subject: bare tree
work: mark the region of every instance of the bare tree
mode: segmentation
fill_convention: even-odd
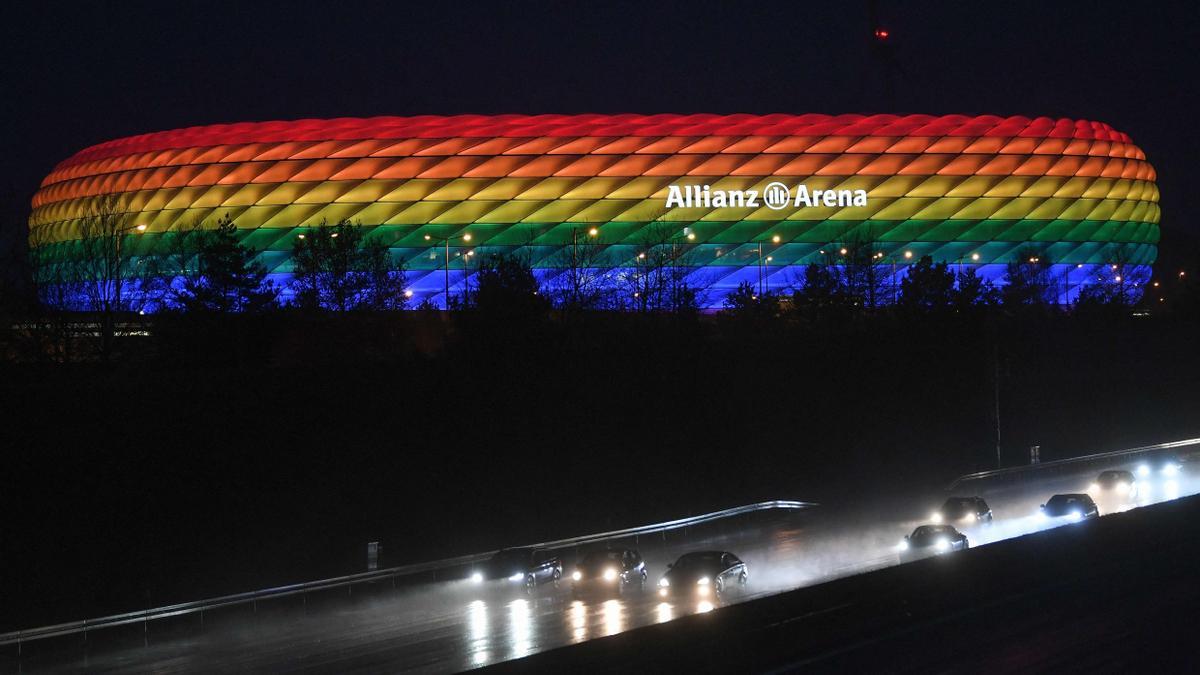
[[[713,280],[697,273],[696,246],[690,227],[656,218],[644,228],[634,255],[632,269],[622,272],[619,280],[626,290],[623,305],[641,312],[669,312],[694,311],[705,302],[704,297]]]

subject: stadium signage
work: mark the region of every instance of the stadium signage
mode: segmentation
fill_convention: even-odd
[[[738,207],[757,208],[763,206],[773,210],[781,210],[786,208],[867,206],[867,190],[859,189],[854,190],[844,189],[833,190],[811,189],[801,182],[794,190],[782,182],[773,181],[762,190],[732,190],[714,189],[708,185],[669,185],[665,207],[686,208],[698,207],[709,208]]]

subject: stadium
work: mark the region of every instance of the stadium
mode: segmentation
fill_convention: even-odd
[[[86,254],[82,224],[105,203],[121,216],[126,254],[135,262],[165,255],[180,230],[229,218],[272,276],[286,288],[295,240],[312,228],[348,220],[405,265],[413,300],[440,306],[469,287],[474,262],[490,252],[519,255],[529,262],[542,288],[554,290],[584,270],[618,295],[631,294],[629,280],[647,277],[649,266],[670,267],[713,308],[743,282],[778,292],[797,287],[808,264],[835,264],[846,242],[869,242],[884,274],[893,284],[923,255],[1002,283],[1006,266],[1032,250],[1049,264],[1061,303],[1070,303],[1083,287],[1120,277],[1135,285],[1146,282],[1156,255],[1160,214],[1154,170],[1130,137],[1103,123],[1039,117],[892,115],[547,114],[349,118],[212,125],[127,137],[86,148],[54,167],[32,200],[30,246],[61,266]]]

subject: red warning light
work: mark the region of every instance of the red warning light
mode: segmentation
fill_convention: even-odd
[[[881,28],[877,28],[874,32],[874,36],[879,40],[885,40],[889,38],[890,34],[888,30]]]

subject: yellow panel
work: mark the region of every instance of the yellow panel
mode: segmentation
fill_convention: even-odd
[[[246,223],[258,223],[257,227],[272,228],[286,228],[310,225],[319,225],[320,221],[310,221],[310,216],[321,208],[316,205],[306,205],[295,204],[281,207],[257,206],[250,207],[237,218],[235,222],[239,228],[247,227]]]
[[[1034,220],[1052,220],[1058,218],[1081,220],[1093,206],[1090,202],[1082,208],[1075,208],[1075,216],[1067,215],[1071,208],[1079,206],[1080,200],[1049,198],[1028,214],[1027,218]]]
[[[354,188],[358,181],[328,181],[317,184],[309,191],[297,199],[296,203],[317,203],[322,204],[338,202],[340,197]],[[341,203],[355,203],[349,201],[345,201]]]
[[[491,178],[456,178],[429,194],[425,199],[445,201],[463,201],[471,198],[495,180]]]
[[[883,220],[903,220],[911,218],[921,209],[925,206],[938,200],[927,198],[899,198],[876,213],[873,218]]]
[[[1094,209],[1090,211],[1087,217],[1088,220],[1108,220],[1113,218],[1119,207],[1125,204],[1129,204],[1126,212],[1132,212],[1134,202],[1128,202],[1121,200],[1104,199],[1099,201]],[[1119,220],[1125,220],[1124,217]]]
[[[144,210],[159,210],[165,208],[170,201],[179,190],[181,188],[157,189],[153,195],[146,203]]]
[[[494,200],[505,200],[514,199],[526,191],[536,186],[540,180],[536,178],[509,178],[498,179],[474,195],[471,199]],[[531,199],[540,199],[549,197],[530,196]],[[545,179],[549,180],[564,180],[562,179]]]
[[[182,209],[191,207],[207,189],[203,187],[187,187],[179,190],[165,207],[169,209]]]
[[[1133,181],[1110,178],[1098,178],[1093,180],[1083,192],[1081,196],[1088,198],[1095,198],[1102,199],[1111,198],[1124,199],[1128,194]],[[1060,194],[1055,196],[1069,196]]]
[[[389,224],[425,224],[430,222],[440,214],[450,209],[454,204],[446,202],[417,201],[389,220]]]
[[[397,202],[418,201],[423,199],[449,181],[442,179],[409,179],[380,199],[380,201]]]
[[[942,220],[955,217],[955,214],[964,209],[973,202],[978,200],[973,200],[945,197],[933,201],[924,208],[917,212],[912,217],[917,219],[932,220]]]
[[[398,187],[404,181],[366,180],[349,190],[337,199],[338,202],[348,202],[367,203],[380,201],[384,196]]]
[[[1061,186],[1053,192],[1053,196],[1059,198],[1077,198],[1082,197],[1089,187],[1096,179],[1093,177],[1073,176],[1068,178],[1060,177],[1056,179],[1061,182]]]
[[[615,219],[617,215],[647,202],[636,200],[610,200],[606,199],[595,203],[572,216],[567,222],[607,222]],[[660,202],[657,209],[644,208],[644,212],[639,210],[639,217],[634,220],[652,220],[662,214],[664,210]],[[656,200],[649,200],[653,204]]]
[[[874,189],[872,196],[887,197],[903,197],[922,182],[925,180],[925,176],[910,175],[890,176]]]
[[[983,196],[993,189],[1000,187],[1003,183],[998,177],[988,176],[968,176],[945,194],[950,197],[974,198]]]
[[[474,222],[506,202],[476,200],[452,203],[451,207],[427,222],[434,224],[465,224]]]
[[[251,206],[255,204],[272,190],[274,186],[267,184],[248,184],[241,187],[224,202],[221,206]]]
[[[238,186],[218,185],[209,187],[204,193],[197,198],[193,206],[199,208],[213,208],[224,205],[228,199],[234,195],[238,190]]]
[[[402,211],[406,206],[399,203],[372,203],[367,205],[363,208],[355,215],[355,219],[359,221],[364,225],[377,225],[386,223],[396,214]]]
[[[665,199],[666,188],[673,180],[669,177],[654,177],[644,176],[631,179],[623,185],[615,189],[605,196],[616,199],[646,199],[655,195],[661,190]]]
[[[1029,197],[1006,200],[1001,207],[995,211],[993,217],[998,219],[1019,220],[1024,218],[1035,211],[1040,204],[1044,201],[1043,198]]]
[[[524,218],[523,221],[530,222],[538,222],[561,223],[566,222],[573,216],[594,202],[590,200],[571,200],[561,199],[549,202],[540,208],[534,211]]]
[[[358,223],[357,215],[363,209],[363,205],[359,204],[327,204],[322,206],[316,211],[308,216],[307,221],[311,223],[318,223],[323,221],[332,224],[347,220],[353,223]]]
[[[506,202],[491,202],[484,214],[472,220],[472,222],[497,223],[514,223],[519,222],[538,209],[547,204],[550,200],[515,200]]]
[[[564,193],[561,198],[576,199],[600,199],[608,196],[619,187],[632,180],[628,177],[597,177],[588,179],[584,183]]]
[[[318,185],[318,183],[312,182],[288,182],[270,186],[275,188],[257,202],[258,205],[287,205],[295,202],[306,193]]]
[[[914,187],[908,194],[914,197],[944,197],[961,181],[962,177],[949,175],[934,175],[928,177],[920,184]]]

